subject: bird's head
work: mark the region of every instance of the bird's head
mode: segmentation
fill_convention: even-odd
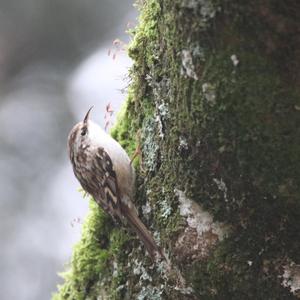
[[[85,116],[83,120],[75,125],[71,131],[68,138],[68,143],[69,151],[76,152],[83,148],[84,149],[90,145],[97,135],[99,135],[101,128],[96,124],[89,119],[90,113],[93,107],[93,105],[88,111]]]
[[[90,126],[89,117],[90,113],[93,108],[93,105],[87,112],[85,116],[83,121],[79,123],[78,124],[78,131],[80,134],[81,140],[86,140],[89,135],[89,130]]]

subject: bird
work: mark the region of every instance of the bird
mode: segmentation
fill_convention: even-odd
[[[68,137],[68,152],[75,176],[85,191],[90,194],[100,207],[113,218],[116,224],[120,223],[131,227],[143,243],[152,260],[162,256],[162,252],[150,232],[138,216],[138,212],[133,202],[135,194],[135,171],[130,159],[123,147],[97,124],[89,118],[93,106],[87,112],[83,120],[75,125],[71,130]]]

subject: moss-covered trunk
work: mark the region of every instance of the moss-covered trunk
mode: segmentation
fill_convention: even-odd
[[[131,71],[132,82],[126,108],[113,134],[129,151],[134,151],[136,133],[140,130],[143,159],[139,166],[136,202],[143,219],[167,253],[172,263],[171,271],[162,264],[153,265],[138,241],[121,229],[116,229],[96,206],[92,205],[91,213],[85,224],[82,240],[75,248],[70,271],[65,275],[66,281],[54,299],[203,299],[258,299],[271,300],[296,299],[300,297],[300,65],[300,2],[296,0],[277,1],[273,0],[146,0],[141,4],[141,16],[129,52],[135,63]]]

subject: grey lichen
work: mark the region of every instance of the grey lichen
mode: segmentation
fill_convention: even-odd
[[[292,261],[289,262],[289,263],[283,266],[283,270],[284,270],[282,277],[282,285],[287,288],[296,296],[300,299],[300,265],[298,265]]]
[[[170,116],[168,105],[162,98],[158,98],[155,102],[155,111],[156,117],[155,119],[157,123],[159,132],[159,137],[162,139],[164,139],[165,131],[165,125],[168,120]],[[163,91],[159,94],[164,95]]]
[[[142,206],[142,210],[143,214],[144,217],[148,218],[150,213],[151,213],[152,209],[149,202],[146,202],[146,204]]]
[[[196,9],[198,6],[200,1],[196,0],[183,0],[181,4],[181,5],[183,8]]]
[[[161,117],[162,118],[165,120],[167,120],[170,116],[169,107],[168,109],[168,104],[165,102],[161,102],[163,103],[158,103],[157,105],[157,109],[158,113]]]
[[[222,178],[221,179],[213,178],[213,180],[217,186],[219,190],[223,193],[225,202],[228,202],[229,201],[228,196],[228,190],[226,185]]]
[[[214,85],[210,83],[206,82],[202,84],[202,91],[205,98],[207,102],[210,106],[215,106],[216,104],[216,90]]]
[[[217,10],[214,5],[213,2],[214,1],[200,0],[199,0],[201,8],[200,12],[203,20],[204,21],[206,22],[215,17]]]
[[[186,151],[187,151],[189,147],[188,142],[186,138],[182,136],[180,136],[179,139],[179,143],[178,148],[179,152]]]
[[[139,260],[135,259],[133,263],[133,274],[135,275],[139,275],[139,280],[141,284],[143,281],[147,281],[152,282],[152,278],[151,277],[143,265],[144,262]]]
[[[197,44],[196,44],[192,46],[192,56],[195,58],[199,58],[200,61],[204,62],[205,60],[205,52],[204,48]]]
[[[145,167],[150,171],[154,171],[156,168],[159,161],[159,145],[156,141],[156,132],[157,128],[156,121],[152,118],[148,118],[148,119],[144,121],[144,125],[142,131],[142,137],[143,141],[142,145],[144,154],[145,153],[147,153],[147,156],[144,156],[143,161]]]
[[[165,199],[164,199],[160,202],[160,206],[161,214],[162,218],[166,219],[171,215],[172,211],[172,209],[169,202]]]
[[[182,65],[181,74],[184,75],[185,75],[196,80],[198,80],[198,77],[195,71],[195,66],[194,66],[192,54],[190,50],[185,49],[183,50],[182,51]]]
[[[181,4],[182,7],[185,8],[196,10],[196,9],[200,8],[201,20],[198,20],[202,23],[205,23],[209,21],[210,19],[214,18],[219,8],[216,8],[213,3],[212,1],[202,0],[183,0]]]
[[[239,63],[239,61],[236,54],[234,54],[230,56],[230,58],[235,68]]]
[[[137,297],[137,300],[161,300],[162,298],[163,289],[160,289],[151,285],[147,285],[146,287],[144,286],[140,292]]]

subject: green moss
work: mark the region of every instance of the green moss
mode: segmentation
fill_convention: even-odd
[[[161,8],[159,2],[155,0],[151,0],[145,2],[141,9],[141,14],[139,20],[139,26],[134,37],[134,39],[129,48],[129,54],[132,59],[139,63],[139,67],[141,67],[145,64],[142,58],[141,52],[146,61],[146,64],[149,66],[156,62],[157,58],[154,51],[157,47],[156,40],[158,36],[158,27],[159,17],[161,12]],[[147,45],[147,47],[144,46]]]
[[[135,130],[135,127],[132,126],[132,117],[128,108],[132,105],[130,96],[129,95],[127,101],[125,101],[121,108],[120,112],[118,114],[116,123],[110,132],[111,136],[117,140],[126,150],[129,155],[133,154],[136,148],[137,138]]]
[[[122,250],[128,240],[128,236],[121,230],[115,229],[110,219],[99,207],[92,199],[90,202],[90,211],[83,225],[82,236],[81,240],[75,245],[70,263],[69,270],[61,274],[65,281],[59,288],[58,293],[51,298],[56,300],[63,299],[72,299],[76,300],[85,299],[96,299],[103,292],[107,292],[111,289],[115,290],[116,286],[122,279],[113,279],[112,261],[117,257],[122,257]]]

